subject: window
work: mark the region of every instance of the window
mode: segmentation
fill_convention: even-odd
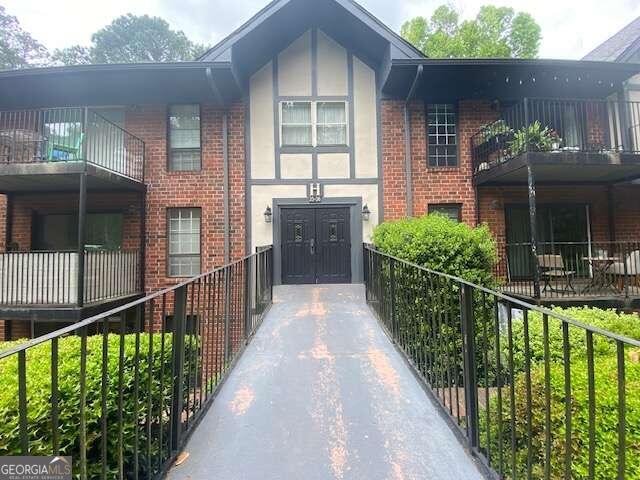
[[[344,102],[317,102],[317,145],[347,145],[347,131],[346,110]]]
[[[312,130],[311,107],[311,102],[282,102],[282,109],[281,117],[282,129],[282,144],[292,146],[312,146]]]
[[[169,160],[168,165],[170,171],[196,171],[201,169],[201,150],[200,127],[200,110],[199,105],[172,105],[169,110]]]
[[[74,214],[47,214],[36,217],[34,246],[36,250],[60,251],[77,249],[78,231],[78,217]],[[97,250],[117,250],[122,248],[123,228],[123,213],[89,213],[86,220],[85,241],[86,249]]]
[[[427,106],[427,127],[428,149],[428,163],[430,167],[454,167],[458,165],[457,152],[457,117],[455,106],[451,104],[433,104]]]
[[[201,212],[199,208],[177,208],[168,210],[168,272],[169,276],[178,277],[186,277],[200,274],[200,258]]]
[[[461,222],[461,214],[462,206],[459,204],[430,204],[428,208],[428,213],[438,213],[447,217],[457,222]]]
[[[346,146],[348,142],[348,127],[346,103],[338,101],[324,102],[304,102],[286,101],[281,103],[281,146]]]

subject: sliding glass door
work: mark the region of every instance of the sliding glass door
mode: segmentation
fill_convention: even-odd
[[[590,239],[589,230],[589,216],[588,205],[582,204],[550,204],[537,206],[536,224],[539,254],[561,254],[568,264],[577,264],[584,256],[588,256]],[[531,254],[531,234],[529,212],[528,205],[512,205],[506,207],[506,232],[509,276],[512,280],[532,278],[533,273],[533,258]]]

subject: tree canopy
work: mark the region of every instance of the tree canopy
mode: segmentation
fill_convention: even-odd
[[[6,13],[5,8],[0,5],[0,69],[12,69],[23,68],[29,65],[39,65],[46,62],[47,51],[45,47],[38,42],[27,32],[23,30],[17,18]]]
[[[68,65],[76,64],[101,63],[167,62],[193,60],[206,50],[205,46],[193,42],[181,31],[172,30],[167,22],[161,18],[146,15],[138,16],[128,14],[117,18],[110,24],[99,30],[92,35],[92,42],[90,48],[76,45],[63,49],[58,49],[54,51],[52,58],[53,62]]]
[[[449,5],[441,5],[435,10],[430,19],[419,16],[405,22],[401,29],[401,35],[430,58],[535,58],[538,53],[541,37],[541,28],[530,14],[521,12],[516,13],[512,8],[489,5],[482,6],[475,19],[460,22],[460,14]]]

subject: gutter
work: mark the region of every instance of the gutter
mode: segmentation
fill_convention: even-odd
[[[412,178],[411,139],[410,116],[409,109],[409,105],[415,94],[419,80],[422,76],[424,67],[421,63],[417,68],[415,77],[404,103],[404,122],[405,144],[405,165],[406,187],[406,209],[407,217],[413,217],[413,191]]]
[[[223,244],[223,254],[224,264],[230,263],[230,213],[229,170],[228,122],[228,109],[223,100],[214,78],[211,68],[207,67],[205,71],[207,82],[217,102],[223,106],[222,119],[222,143],[223,165]]]

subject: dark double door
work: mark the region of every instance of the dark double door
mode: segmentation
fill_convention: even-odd
[[[351,252],[349,207],[309,207],[307,208],[283,208],[281,212],[282,284],[349,283],[351,280]]]

